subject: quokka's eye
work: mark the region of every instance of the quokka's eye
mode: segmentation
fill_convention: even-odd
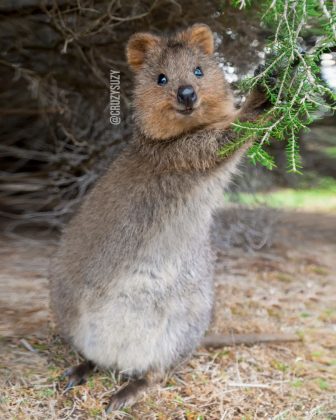
[[[202,77],[204,75],[202,69],[200,67],[196,67],[194,70],[194,75],[198,77]]]
[[[157,83],[160,85],[164,85],[168,83],[168,79],[166,75],[161,73],[158,77]]]

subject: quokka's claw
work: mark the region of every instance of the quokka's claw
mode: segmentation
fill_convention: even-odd
[[[76,386],[84,384],[86,382],[88,374],[93,370],[94,366],[91,362],[84,362],[68,369],[64,372],[64,376],[68,378],[68,382],[64,390],[65,393]]]

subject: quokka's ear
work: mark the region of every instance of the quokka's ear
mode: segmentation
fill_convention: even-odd
[[[195,46],[202,50],[205,54],[209,55],[213,54],[214,50],[214,41],[213,34],[211,30],[207,25],[203,24],[194,24],[189,28],[182,32],[178,35],[179,39],[193,46]]]
[[[128,42],[126,49],[127,60],[129,65],[133,71],[138,71],[142,66],[144,61],[147,54],[160,43],[160,38],[152,34],[148,33],[140,33],[135,34],[131,36]]]

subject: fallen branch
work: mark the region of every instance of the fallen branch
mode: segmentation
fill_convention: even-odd
[[[264,343],[296,342],[301,340],[298,336],[294,334],[289,334],[255,333],[248,334],[242,334],[220,335],[210,335],[205,337],[202,342],[202,346],[208,348],[219,348],[228,346],[245,345],[250,345],[248,346]]]

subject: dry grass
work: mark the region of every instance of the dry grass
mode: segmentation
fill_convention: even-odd
[[[251,332],[297,332],[302,340],[298,343],[227,348],[217,351],[200,350],[187,362],[170,375],[165,384],[159,385],[149,393],[134,407],[108,417],[118,419],[252,419],[256,418],[275,419],[336,419],[336,307],[335,303],[336,289],[334,258],[336,249],[335,238],[336,216],[287,213],[280,216],[273,245],[256,253],[239,247],[229,248],[219,240],[226,229],[225,223],[219,225],[215,243],[218,253],[216,276],[217,297],[215,315],[212,331],[228,333]],[[3,338],[1,348],[0,383],[2,419],[84,419],[107,418],[102,407],[119,382],[110,371],[98,372],[92,375],[86,385],[77,388],[65,396],[62,392],[64,381],[61,376],[64,370],[78,361],[78,356],[69,349],[55,336],[45,334],[38,323],[27,314],[24,325],[27,329],[31,318],[31,329],[23,336],[19,318],[7,327],[7,331],[12,327],[12,337]],[[45,269],[41,254],[52,252],[53,244],[35,242],[30,245],[30,255],[25,247],[15,249],[23,254],[22,263],[30,261],[37,274],[39,265],[42,278]],[[44,283],[40,280],[34,294],[44,296]],[[12,304],[8,295],[7,308]],[[15,307],[21,298],[16,296]]]

